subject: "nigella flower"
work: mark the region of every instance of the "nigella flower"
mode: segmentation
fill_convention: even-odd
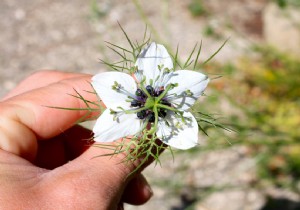
[[[178,149],[187,149],[197,145],[198,139],[198,124],[195,118],[188,110],[203,93],[209,81],[208,77],[204,74],[188,70],[179,70],[175,71],[173,68],[173,62],[165,47],[156,43],[152,43],[144,48],[138,57],[135,64],[136,72],[132,75],[120,72],[106,72],[95,75],[92,79],[92,84],[95,90],[107,108],[98,119],[93,129],[95,142],[111,142],[127,136],[141,136],[146,129],[149,134],[154,135],[164,143]]]

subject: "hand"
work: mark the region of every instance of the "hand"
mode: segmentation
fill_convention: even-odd
[[[94,157],[105,154],[106,150],[88,145],[86,139],[91,138],[91,131],[73,124],[87,113],[83,111],[72,111],[50,108],[45,106],[72,107],[77,108],[86,106],[81,100],[67,94],[74,94],[74,89],[80,92],[85,99],[95,101],[95,96],[85,91],[91,89],[89,75],[57,72],[53,71],[43,71],[35,74],[21,82],[17,87],[1,100],[0,107],[0,209],[122,209],[123,202],[139,205],[149,200],[152,195],[151,189],[142,175],[138,174],[127,177],[135,168],[135,164],[120,163],[122,155],[111,157]]]

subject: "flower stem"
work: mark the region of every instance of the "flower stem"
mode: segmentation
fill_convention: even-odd
[[[155,117],[154,125],[152,127],[149,131],[149,133],[150,135],[155,133],[157,131],[158,121],[158,112],[156,104],[153,108],[153,112]]]

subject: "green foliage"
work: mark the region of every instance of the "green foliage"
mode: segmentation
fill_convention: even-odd
[[[216,33],[215,32],[214,28],[212,26],[208,25],[204,28],[203,34],[204,32],[204,35],[210,37],[211,36],[215,36]]]
[[[259,51],[261,55],[261,59],[259,60],[257,64],[254,64],[253,69],[246,78],[248,82],[253,82],[254,80],[251,76],[256,76],[255,78],[255,82],[259,88],[266,92],[273,97],[278,100],[290,100],[294,101],[300,98],[300,93],[300,60],[299,60],[288,55],[277,52],[275,49],[265,48],[258,48],[257,51]]]
[[[299,107],[300,87],[300,61],[287,55],[279,53],[272,49],[258,49],[261,55],[261,58],[254,61],[250,61],[246,59],[243,60],[241,65],[244,72],[244,80],[248,86],[249,90],[257,93],[257,97],[252,98],[252,103],[257,106],[258,110],[251,113],[253,118],[258,122],[265,123],[262,127],[266,132],[275,133],[281,133],[295,138],[300,137],[300,130],[296,128],[300,125],[300,111]]]
[[[299,159],[300,149],[300,105],[300,60],[279,52],[271,48],[256,48],[258,55],[255,59],[243,58],[238,65],[239,77],[236,86],[237,90],[228,94],[232,95],[236,94],[235,100],[238,100],[239,105],[247,116],[246,120],[240,120],[239,124],[245,126],[248,131],[249,135],[244,137],[244,141],[240,143],[249,145],[253,155],[257,157],[258,161],[258,171],[261,178],[274,182],[278,186],[292,188],[299,179],[300,171],[300,163]]]
[[[90,18],[93,20],[98,20],[104,17],[105,15],[106,17],[107,11],[106,13],[105,9],[101,8],[97,2],[97,0],[90,0]]]
[[[298,0],[273,0],[279,7],[283,9],[290,5],[291,6],[300,6],[300,1]]]
[[[287,0],[275,0],[275,1],[279,7],[284,8],[286,7],[288,3],[287,4]]]
[[[189,10],[193,16],[202,16],[207,14],[207,11],[204,5],[202,0],[192,0],[188,7]]]
[[[279,187],[287,187],[296,191],[295,185],[300,181],[300,102],[300,60],[289,55],[279,52],[274,49],[266,47],[255,48],[256,56],[251,58],[247,57],[242,58],[234,64],[232,63],[220,64],[212,62],[205,66],[206,73],[215,74],[220,74],[221,71],[225,75],[220,79],[211,81],[210,86],[214,89],[206,99],[200,104],[203,112],[211,110],[224,110],[218,113],[213,116],[220,122],[227,127],[231,127],[238,132],[220,132],[219,130],[211,129],[205,125],[202,129],[210,136],[207,146],[201,148],[201,150],[214,150],[226,147],[232,144],[239,144],[247,146],[249,155],[253,156],[257,160],[258,184],[269,182]],[[221,114],[226,112],[226,119],[221,118]]]

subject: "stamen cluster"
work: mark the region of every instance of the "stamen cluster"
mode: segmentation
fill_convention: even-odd
[[[148,92],[146,94],[142,89],[138,88],[135,93],[136,97],[131,101],[131,107],[136,107],[141,108],[145,107],[147,100],[156,99],[165,91],[164,87],[160,87],[160,88],[156,90],[150,85],[148,85],[144,90]],[[150,123],[154,122],[155,120],[155,115],[152,109],[150,107],[149,109],[145,109],[138,112],[137,113],[137,117],[140,119],[145,119],[147,118]],[[158,116],[164,118],[167,116],[167,110],[163,108],[158,108]],[[171,103],[169,103],[166,99],[162,99],[157,103],[162,104],[171,107]]]

